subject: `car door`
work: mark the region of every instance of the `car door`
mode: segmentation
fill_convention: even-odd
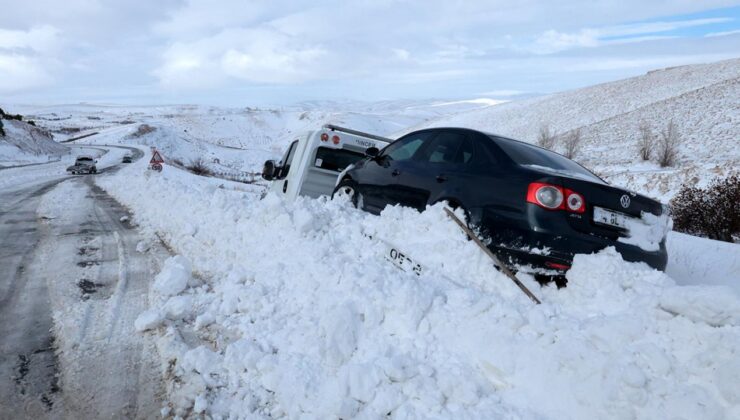
[[[362,209],[378,214],[386,205],[394,205],[399,203],[399,197],[395,189],[397,180],[405,164],[411,160],[424,142],[431,134],[428,132],[410,133],[388,146],[375,158],[371,159],[364,164],[361,173],[361,177],[357,179],[359,191],[362,195]]]
[[[468,132],[463,130],[438,130],[433,137],[427,138],[422,147],[412,160],[408,161],[400,169],[400,173],[395,190],[398,200],[402,205],[415,208],[421,211],[425,209],[426,205],[435,202],[442,194],[442,190],[458,187],[455,183],[450,183],[450,177],[462,172],[466,163],[463,162],[462,149],[469,137]],[[472,153],[468,153],[466,158],[470,160]]]

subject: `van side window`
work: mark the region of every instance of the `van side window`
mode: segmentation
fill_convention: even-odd
[[[277,179],[284,179],[288,175],[293,158],[294,157],[296,148],[297,148],[298,140],[294,140],[289,147],[281,162],[280,172],[276,178]]]
[[[319,147],[317,150],[314,162],[314,166],[323,169],[340,172],[353,163],[357,162],[365,157],[365,154],[344,149],[335,149],[324,147]]]

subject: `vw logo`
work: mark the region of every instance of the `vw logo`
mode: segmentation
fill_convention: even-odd
[[[621,204],[623,208],[628,208],[630,204],[630,200],[629,196],[625,194],[626,195],[621,196],[620,201]]]

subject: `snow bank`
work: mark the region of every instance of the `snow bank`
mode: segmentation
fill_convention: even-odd
[[[140,327],[162,325],[158,346],[169,387],[167,412],[184,416],[197,413],[238,418],[686,418],[722,419],[740,416],[740,401],[735,380],[740,368],[740,302],[730,290],[707,287],[682,288],[666,275],[641,264],[625,263],[613,249],[574,259],[567,289],[541,288],[522,278],[545,302],[536,307],[511,282],[491,268],[490,262],[436,206],[421,214],[402,208],[389,208],[379,217],[359,212],[342,203],[300,199],[288,205],[272,194],[260,201],[252,194],[230,190],[167,167],[163,173],[141,176],[133,165],[112,178],[95,180],[134,210],[136,221],[144,229],[161,234],[206,283],[166,288],[155,312],[142,314]],[[384,258],[388,243],[395,245],[425,268],[420,276],[398,270]],[[154,284],[170,284],[175,266],[187,273],[182,257],[170,261]]]
[[[716,241],[675,232],[670,232],[667,239],[667,245],[669,261],[666,271],[678,283],[684,285],[700,285],[704,284],[723,285],[733,288],[737,294],[740,294],[740,245],[720,241]]]

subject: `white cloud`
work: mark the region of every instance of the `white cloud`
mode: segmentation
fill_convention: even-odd
[[[0,49],[29,49],[38,52],[53,52],[58,48],[59,44],[58,40],[59,32],[54,26],[47,25],[32,27],[29,31],[17,30],[9,30],[0,28]]]
[[[661,21],[608,26],[597,28],[585,28],[576,32],[564,33],[553,30],[546,31],[538,36],[530,50],[536,53],[552,53],[573,48],[588,47],[594,47],[611,44],[641,42],[660,39],[667,39],[672,37],[655,35],[641,36],[634,36],[668,32],[684,28],[728,22],[734,19],[722,17],[723,18],[710,18],[675,21]]]
[[[0,93],[11,94],[31,89],[49,85],[53,80],[50,74],[44,69],[44,65],[40,60],[33,58],[20,55],[8,54],[0,54]]]
[[[49,25],[31,27],[29,30],[10,30],[0,28],[0,93],[14,93],[50,85],[53,80],[52,71],[58,64],[56,57],[61,45],[59,38],[59,30]]]
[[[731,31],[714,32],[706,34],[705,37],[717,37],[733,35],[740,34],[740,30],[729,30]]]
[[[164,54],[163,64],[154,72],[167,87],[208,87],[224,83],[228,77],[258,83],[293,83],[324,78],[331,67],[322,61],[329,58],[327,51],[319,45],[304,43],[298,39],[268,28],[258,29],[227,29],[214,36],[187,43],[178,43],[170,47]]]

